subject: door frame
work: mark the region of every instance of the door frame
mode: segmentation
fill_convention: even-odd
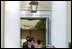
[[[51,20],[50,16],[45,16],[47,17],[20,17],[20,19],[46,19],[46,44],[45,42],[46,47],[50,42],[51,44]],[[21,36],[20,35],[20,37],[21,37]]]

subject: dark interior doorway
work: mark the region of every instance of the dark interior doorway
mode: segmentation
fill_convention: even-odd
[[[21,23],[20,27],[21,25],[21,39],[20,37],[21,41],[21,43],[20,44],[22,48],[22,46],[24,41],[25,43],[26,39],[27,36],[34,37],[35,41],[35,43],[38,39],[41,40],[41,43],[44,44],[46,43],[46,18],[22,18],[20,19],[21,21],[20,25]]]

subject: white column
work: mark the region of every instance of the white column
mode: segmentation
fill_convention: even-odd
[[[57,48],[66,48],[66,21],[67,23],[66,19],[67,15],[66,16],[67,12],[66,14],[67,10],[66,12],[66,1],[52,1],[52,17],[51,30],[51,41],[53,45]]]
[[[49,23],[48,18],[46,18],[46,47],[48,45],[49,39],[48,41],[49,35],[48,37],[49,32],[47,31],[49,31],[48,24],[49,26],[48,21]]]
[[[5,1],[5,28],[4,41],[4,47],[7,48],[19,48],[20,46],[20,1]]]

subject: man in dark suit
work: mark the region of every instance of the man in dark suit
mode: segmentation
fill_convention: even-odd
[[[30,38],[26,41],[28,42],[24,45],[23,43],[23,48],[34,48],[33,44],[32,46],[32,41],[34,41]]]
[[[23,47],[27,45],[27,40],[31,37],[27,36],[26,38],[26,42],[23,43]]]
[[[31,39],[29,39],[28,38],[27,43],[26,45],[23,45],[23,48],[31,48]]]

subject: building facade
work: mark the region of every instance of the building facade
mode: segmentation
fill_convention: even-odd
[[[23,18],[46,18],[46,41],[47,45],[46,43],[47,46],[48,42],[50,42],[58,48],[62,48],[60,47],[64,48],[67,47],[68,49],[69,45],[69,41],[71,44],[71,1],[65,1],[64,2],[62,1],[57,2],[59,1],[54,2],[56,1],[49,1],[51,2],[47,1],[49,2],[41,1],[43,2],[39,1],[39,4],[40,2],[39,7],[37,13],[33,14],[28,12],[29,11],[24,11],[29,9],[27,7],[30,5],[26,5],[30,2],[26,1],[25,3],[23,2],[16,1],[18,2],[11,1],[13,2],[7,1],[9,2],[5,1],[1,1],[1,46],[2,48],[6,47],[9,48],[7,47],[12,48],[16,48],[14,47],[19,48],[20,48],[20,20],[21,16]],[[48,24],[48,22],[50,19],[50,23]],[[44,3],[48,3],[48,5],[46,4]],[[50,26],[48,27],[48,25],[50,25],[52,26]],[[59,10],[60,9],[60,12],[58,12]],[[10,5],[14,4],[13,5],[13,6]],[[60,8],[58,8],[59,6]],[[9,13],[10,11],[10,15]],[[49,29],[49,33],[48,31]],[[63,46],[62,44],[63,42]],[[42,10],[44,11],[41,11]],[[63,10],[65,11],[62,11]],[[49,17],[49,20],[48,19]],[[61,28],[62,27],[64,28]],[[18,44],[15,44],[16,43]]]

